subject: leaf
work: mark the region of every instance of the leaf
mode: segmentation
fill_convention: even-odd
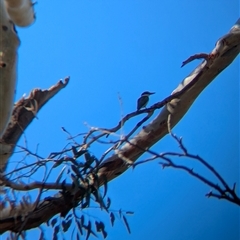
[[[110,218],[112,226],[114,225],[115,220],[115,216],[111,211],[110,216]]]
[[[67,232],[70,226],[71,226],[72,220],[71,218],[70,220],[66,222],[64,220],[62,223],[63,231],[66,232]]]
[[[100,222],[95,221],[97,222],[95,222],[96,226],[97,232],[102,232],[102,234],[104,238],[104,240],[107,236],[107,232],[105,231],[105,227],[104,223],[100,221]]]
[[[86,203],[83,203],[81,207],[82,207],[82,209],[86,208],[88,206],[88,202],[84,202]]]
[[[120,219],[122,216],[122,210],[120,208],[119,213]]]
[[[54,233],[58,233],[60,228],[58,224],[54,229]]]
[[[66,221],[71,217],[72,217],[72,214],[71,213],[67,216]]]
[[[39,237],[39,240],[44,240],[44,233],[41,229],[41,233]]]
[[[83,235],[82,226],[80,222],[80,221],[75,222],[77,223],[78,229],[81,235]]]
[[[88,226],[84,226],[83,224],[83,226],[87,231],[87,233],[86,240],[89,238],[90,234],[94,235],[96,237],[98,236],[92,231],[91,226],[91,222],[89,219]]]
[[[111,204],[111,200],[108,196],[107,201],[106,207],[108,210]]]
[[[95,221],[96,228],[97,232],[102,232],[103,231],[105,227],[104,223],[100,221],[101,222]]]
[[[54,218],[51,222],[51,226],[54,227],[57,222],[57,218]]]
[[[76,239],[79,240],[80,240],[80,237],[78,233],[77,232],[77,236]]]
[[[133,211],[127,211],[126,214],[131,215],[135,214],[134,213]]]
[[[75,182],[77,178],[72,172],[70,175],[70,176],[73,182]],[[71,167],[72,167],[72,166],[71,165]]]
[[[105,175],[104,178],[104,186],[103,184],[104,187],[103,200],[105,196],[106,196],[108,188],[108,183]]]
[[[105,226],[103,222],[101,220],[99,224],[99,225],[102,230],[106,229],[105,228]]]
[[[103,208],[107,210],[102,197],[100,191],[98,189],[94,189],[96,190],[93,192],[94,197],[95,195],[96,201],[97,202],[98,202],[102,210],[102,208]]]
[[[83,227],[84,223],[84,215],[82,215],[81,218],[81,224]]]
[[[131,231],[129,225],[125,216],[123,214],[123,219],[126,227],[129,233],[131,234]]]
[[[88,239],[91,233],[91,222],[89,221],[88,225],[86,230],[87,230],[86,240]]]
[[[82,206],[80,207],[84,208],[88,207],[90,204],[90,195],[91,194],[87,193],[85,198],[85,202],[83,203],[82,201]],[[83,200],[84,200],[84,199],[83,198]],[[83,225],[83,224],[82,223],[82,225]]]
[[[59,225],[58,225],[54,228],[53,239],[54,240],[58,240],[57,234],[58,234],[60,227],[59,229]]]
[[[99,224],[96,220],[95,223],[97,232],[100,232],[101,231],[99,225]]]
[[[107,237],[107,233],[104,229],[102,232],[104,239]]]
[[[66,223],[63,219],[62,223],[62,227],[64,232],[66,232],[64,230]]]

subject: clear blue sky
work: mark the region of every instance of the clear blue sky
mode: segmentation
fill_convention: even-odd
[[[56,96],[39,112],[38,118],[25,130],[29,148],[34,150],[39,142],[38,154],[46,157],[50,152],[62,150],[66,143],[66,136],[61,130],[62,126],[73,134],[87,131],[85,122],[91,126],[112,127],[118,123],[122,111],[126,114],[136,110],[136,100],[143,91],[147,90],[156,92],[151,99],[152,104],[161,100],[172,92],[177,86],[198,64],[197,60],[180,69],[182,61],[195,53],[211,51],[220,37],[227,33],[239,17],[239,2],[235,0],[187,1],[161,1],[111,0],[59,1],[39,1],[35,7],[37,18],[36,22],[30,27],[18,30],[21,41],[19,52],[18,77],[16,100],[34,88],[47,88],[56,83],[60,78],[71,76],[69,85]],[[139,166],[134,171],[129,170],[109,184],[109,195],[112,201],[112,209],[121,209],[135,211],[134,215],[128,218],[132,232],[130,236],[121,221],[117,221],[114,228],[110,227],[106,217],[108,239],[113,240],[129,239],[198,240],[228,239],[235,240],[239,239],[239,207],[222,200],[204,197],[210,188],[182,172],[172,169],[161,170],[158,164],[154,163]],[[239,187],[239,57],[213,81],[198,98],[185,116],[174,129],[175,134],[183,136],[185,144],[191,153],[198,154],[214,166],[230,184],[237,182]],[[151,149],[160,152],[179,150],[177,145],[168,135]],[[92,151],[99,157],[104,150],[97,145]],[[123,130],[125,134],[138,120],[134,119]],[[118,92],[122,98],[123,109],[119,106]],[[99,217],[98,212],[94,214],[91,210],[92,215]],[[186,161],[189,167],[193,161]],[[37,233],[32,230],[29,236]]]

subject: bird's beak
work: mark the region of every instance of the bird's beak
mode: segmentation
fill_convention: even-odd
[[[152,93],[149,94],[151,95],[156,94],[154,93],[156,92],[152,92]]]

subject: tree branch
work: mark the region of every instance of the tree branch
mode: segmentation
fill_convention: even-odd
[[[69,76],[63,81],[65,82],[60,81],[55,85],[46,90],[35,89],[31,91],[30,95],[26,99],[22,98],[15,104],[10,122],[9,122],[8,126],[0,140],[0,169],[5,170],[7,162],[10,157],[11,156],[17,142],[27,127],[32,121],[36,117],[36,113],[54,96],[62,89],[67,85],[69,81]]]

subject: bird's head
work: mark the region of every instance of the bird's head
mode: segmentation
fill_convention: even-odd
[[[149,96],[153,94],[155,94],[155,92],[150,92],[146,91],[142,93],[141,96]]]

